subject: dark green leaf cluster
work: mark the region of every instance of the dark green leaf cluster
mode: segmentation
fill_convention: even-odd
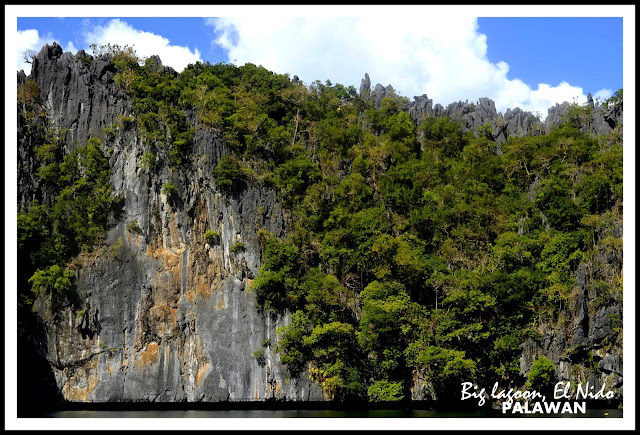
[[[166,196],[169,202],[173,202],[177,200],[179,196],[178,188],[175,185],[170,179],[163,187],[162,189],[162,193]]]
[[[128,230],[131,234],[138,235],[142,234],[142,230],[139,225],[137,221],[131,221],[127,226],[127,232]]]
[[[245,251],[245,244],[242,242],[237,242],[229,247],[229,251],[232,256],[238,255],[239,254]]]
[[[213,177],[218,187],[225,192],[231,192],[237,189],[239,190],[245,183],[245,174],[240,164],[234,155],[229,154],[222,156],[222,157],[213,171]]]
[[[545,356],[543,355],[535,360],[527,376],[527,387],[535,390],[545,395],[549,394],[553,392],[553,386],[555,383],[555,365]]]

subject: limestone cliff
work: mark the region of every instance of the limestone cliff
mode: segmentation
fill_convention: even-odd
[[[277,341],[276,329],[288,323],[288,314],[259,313],[249,286],[260,265],[260,250],[256,233],[259,227],[281,236],[286,219],[273,191],[251,185],[235,196],[223,195],[212,180],[211,172],[222,155],[230,151],[216,134],[197,129],[193,150],[193,165],[179,172],[161,166],[151,173],[141,168],[140,161],[143,152],[135,123],[118,128],[108,143],[114,195],[124,199],[122,211],[110,227],[103,248],[82,255],[74,261],[77,293],[60,301],[42,295],[33,305],[43,322],[46,338],[38,350],[49,364],[64,399],[72,401],[206,401],[324,400],[321,389],[304,375],[293,379],[272,350]],[[60,129],[68,129],[64,146],[65,154],[132,114],[132,102],[113,82],[113,67],[107,58],[89,58],[83,51],[74,56],[55,45],[45,46],[34,60],[31,76],[41,91],[40,97],[48,119]],[[27,138],[19,133],[18,205],[19,209],[33,199],[46,200],[47,194],[32,175],[33,151]],[[180,190],[180,200],[171,204],[160,189],[170,179]],[[208,229],[220,233],[219,244],[209,245],[203,236]],[[271,340],[259,362],[253,355],[265,340]],[[244,242],[245,250],[235,255],[228,249],[237,242]],[[136,231],[126,230],[133,221],[137,223]]]
[[[108,56],[94,58],[81,51],[74,56],[55,44],[45,46],[33,61],[30,77],[37,85],[42,113],[49,124],[64,132],[62,151],[66,156],[93,137],[103,138],[103,154],[108,155],[114,196],[122,199],[118,212],[112,215],[103,246],[74,258],[75,292],[60,298],[42,293],[32,305],[42,327],[31,336],[32,356],[39,365],[37,376],[47,376],[46,383],[65,400],[91,402],[122,401],[174,402],[185,401],[321,401],[326,399],[321,386],[309,380],[309,370],[292,377],[274,350],[279,338],[277,329],[288,324],[292,313],[259,310],[250,287],[259,270],[261,258],[260,228],[281,237],[289,231],[290,217],[273,190],[259,183],[249,183],[233,193],[223,192],[211,175],[222,156],[232,151],[216,131],[199,127],[195,113],[186,112],[188,123],[196,128],[189,163],[176,170],[162,160],[152,171],[142,163],[145,150],[131,97],[114,82],[116,70]],[[572,314],[559,323],[540,322],[540,337],[522,343],[521,372],[525,374],[538,354],[548,355],[556,365],[559,380],[576,374],[594,384],[620,388],[622,384],[621,340],[617,338],[622,318],[622,298],[614,294],[604,301],[594,289],[603,283],[614,287],[622,272],[622,248],[609,242],[622,236],[621,217],[608,234],[599,234],[600,248],[595,258],[578,266],[578,284],[572,296]],[[488,125],[486,132],[498,146],[511,136],[546,134],[569,111],[568,104],[551,108],[545,123],[518,108],[499,114],[493,101],[483,97],[477,104],[454,103],[445,108],[423,95],[404,107],[415,122],[425,115],[460,120],[464,129],[475,132]],[[56,194],[36,177],[34,144],[25,124],[18,124],[18,210],[23,210],[34,199],[50,205]],[[607,134],[622,123],[622,110],[617,108],[595,110],[582,131]],[[372,86],[367,74],[360,88],[361,98],[371,98],[378,107],[383,97],[395,94],[392,86]],[[414,373],[412,400],[436,398],[420,373]],[[150,59],[161,74],[177,74],[154,57]],[[162,189],[170,181],[179,193],[170,199]],[[220,237],[214,244],[204,238],[207,231],[216,231]],[[19,87],[27,77],[22,71],[17,77]],[[245,249],[231,249],[241,242]]]

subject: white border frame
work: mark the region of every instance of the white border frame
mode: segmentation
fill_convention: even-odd
[[[305,429],[354,430],[406,430],[461,429],[490,430],[512,429],[521,430],[551,429],[558,430],[635,429],[635,255],[635,6],[629,5],[516,6],[494,5],[436,6],[283,6],[216,6],[194,5],[152,6],[32,5],[5,5],[5,258],[5,429],[98,429],[95,419],[43,419],[17,418],[16,346],[17,340],[15,308],[17,304],[16,285],[15,280],[17,241],[15,198],[17,194],[15,137],[16,113],[15,51],[18,16],[40,17],[71,16],[92,17],[112,17],[114,12],[123,17],[179,16],[186,17],[258,15],[282,14],[300,16],[357,16],[383,13],[390,19],[400,19],[408,14],[437,11],[454,13],[461,16],[500,17],[623,17],[623,82],[625,106],[624,143],[624,193],[625,201],[623,235],[625,263],[633,265],[625,270],[624,287],[624,414],[623,419],[587,418],[529,418],[524,421],[518,418],[440,418],[307,419],[239,418],[209,419],[135,418],[109,419],[103,429],[167,429],[180,430],[191,429],[228,430],[273,428],[279,430]]]

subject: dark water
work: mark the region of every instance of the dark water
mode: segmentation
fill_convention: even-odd
[[[524,414],[514,415],[482,410],[471,412],[431,410],[278,410],[137,410],[133,411],[85,410],[72,410],[43,413],[40,417],[51,418],[511,418],[548,418],[552,417],[563,418],[622,418],[622,409],[587,409],[586,414],[560,414],[556,415],[540,414]]]

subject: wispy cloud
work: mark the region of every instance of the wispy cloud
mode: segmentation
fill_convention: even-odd
[[[611,97],[614,93],[612,89],[603,89],[593,94],[593,99],[603,101]]]

